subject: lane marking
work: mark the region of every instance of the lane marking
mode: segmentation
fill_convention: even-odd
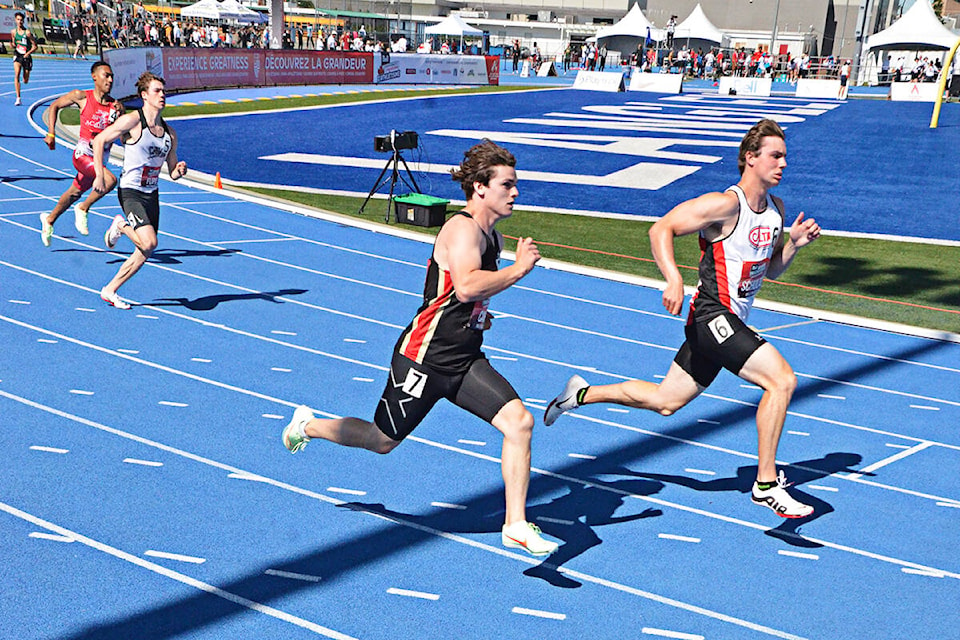
[[[960,503],[947,501],[935,502],[936,506],[955,508],[960,508]]]
[[[717,475],[716,472],[708,470],[702,470],[690,468],[687,468],[683,471],[690,473],[711,476]]]
[[[487,443],[483,441],[468,440],[464,439],[458,439],[458,443],[467,445],[482,446],[486,446]]]
[[[292,372],[292,369],[279,367],[271,367],[271,371],[282,372],[287,373]]]
[[[762,391],[764,390],[760,387],[755,385],[749,384],[740,384],[740,387],[744,389]]]
[[[904,573],[923,576],[929,577],[942,578],[946,577],[941,573],[932,571],[928,571],[913,569],[908,567],[904,567],[900,570]]]
[[[154,320],[158,320],[159,318],[160,317],[156,316],[145,314],[137,314],[136,316],[137,318]]]
[[[57,448],[39,445],[31,445],[28,449],[32,450],[51,453],[64,454],[69,453],[68,449]]]
[[[940,409],[939,407],[920,405],[910,404],[909,407],[915,409],[933,411],[939,411]]]
[[[32,532],[28,535],[32,538],[41,539],[65,543],[71,543],[75,541],[72,537],[42,532]]]
[[[701,543],[701,538],[692,537],[670,534],[660,533],[657,537],[664,539],[693,543]]]
[[[534,398],[526,398],[524,403],[543,404],[547,404],[549,400],[545,400]]]
[[[846,400],[846,397],[842,396],[826,394],[822,394],[818,393],[817,397],[826,399],[845,400]]]
[[[886,443],[885,446],[890,448],[903,449],[909,449],[910,447],[909,445],[905,445],[892,443]]]
[[[706,419],[698,419],[697,422],[700,423],[704,423],[708,424],[717,425],[722,424],[718,421]]]
[[[778,550],[778,554],[785,556],[798,558],[803,559],[815,560],[819,560],[819,555],[814,554],[797,552],[786,550]]]
[[[49,344],[55,344],[59,341],[48,339],[41,338],[37,339],[37,341],[38,342]]]
[[[606,409],[609,412],[619,413],[624,414],[628,414],[630,411],[627,409],[615,407],[610,407]]]
[[[355,381],[367,383],[371,383],[375,382],[375,380],[371,378],[363,377],[353,377],[352,380]]]
[[[157,558],[173,560],[194,564],[203,564],[207,559],[197,557],[153,550],[146,550],[143,555]]]
[[[283,238],[252,239],[250,240],[218,240],[212,243],[220,245],[241,244],[255,243],[286,242],[296,240],[296,238],[289,237],[289,238],[281,237]],[[182,205],[195,204],[208,204],[206,203],[193,203],[185,202],[183,203],[177,203]],[[216,205],[220,203],[212,203]]]
[[[368,341],[360,339],[344,338],[343,341],[349,343],[364,344]]]
[[[268,569],[263,572],[268,575],[309,582],[320,582],[322,577],[313,575],[291,572],[273,569]]]
[[[490,355],[488,359],[493,359],[498,360],[514,362],[518,361],[518,358],[514,357],[506,356],[494,355]]]
[[[598,458],[594,455],[575,453],[568,453],[568,457],[577,459],[590,460],[595,460]]]
[[[537,516],[535,519],[540,522],[544,522],[554,524],[569,526],[576,524],[576,521],[548,517],[546,516]]]
[[[155,467],[159,467],[163,466],[163,462],[145,460],[132,458],[125,458],[122,462],[126,463],[144,466]]]
[[[28,301],[19,300],[11,299],[7,301],[10,303],[21,305],[29,305],[32,303]]]
[[[327,487],[326,491],[332,493],[337,493],[349,495],[359,496],[363,496],[368,495],[366,491],[350,489],[336,487],[330,486],[332,487]]]
[[[95,393],[92,391],[75,389],[71,389],[70,388],[69,393],[77,395],[91,396]]]
[[[277,414],[271,414],[265,413],[261,415],[263,416],[261,417],[271,419],[281,420],[285,418],[285,416]]]
[[[874,471],[924,450],[934,445],[934,443],[929,441],[924,441],[900,452],[866,467],[861,468],[860,472],[848,475],[847,477],[859,478]]]
[[[805,489],[806,488],[813,490],[825,491],[830,492],[839,492],[839,489],[835,487],[819,485],[810,485],[805,485]]]
[[[179,408],[188,407],[189,405],[185,403],[170,401],[159,401],[158,404],[164,406],[177,407]]]
[[[91,308],[78,307],[74,309],[77,310],[75,311],[94,313],[96,312],[96,310]]]
[[[391,587],[385,591],[389,594],[435,601],[441,597],[437,594],[415,591]]]
[[[792,435],[801,436],[808,436],[812,435],[808,432],[805,432],[792,430],[788,430],[787,433]]]
[[[442,502],[431,502],[430,504],[435,507],[454,510],[465,510],[468,508],[466,506],[457,504]]]
[[[705,637],[701,635],[679,632],[648,627],[643,627],[640,631],[644,634],[653,635],[663,637],[672,638],[680,640],[705,640]]]
[[[204,358],[194,357],[190,360],[194,362],[205,363],[212,363],[211,359]]]
[[[298,333],[280,330],[272,330],[271,332],[272,334],[288,336],[296,336],[297,334]]]
[[[125,349],[117,349],[118,352],[126,354],[135,355],[139,354],[140,352],[139,350]]]
[[[566,615],[564,614],[524,608],[520,607],[513,607],[512,612],[517,614],[543,618],[558,620],[566,620]]]

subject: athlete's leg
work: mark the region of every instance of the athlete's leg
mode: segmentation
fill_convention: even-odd
[[[104,167],[104,172],[105,190],[101,192],[91,189],[87,197],[81,205],[79,205],[83,211],[86,211],[109,192],[113,190],[117,183],[117,177],[108,169]]]
[[[505,524],[509,526],[514,523],[526,521],[525,507],[530,475],[532,433],[534,422],[533,417],[519,399],[514,399],[504,405],[490,423],[504,435],[501,458],[502,475],[505,487],[505,497],[506,507]]]
[[[764,392],[759,404],[756,417],[758,436],[758,482],[772,482],[777,479],[776,460],[777,449],[788,406],[797,384],[796,376],[790,366],[774,346],[765,342],[748,359],[738,375],[745,380],[763,388]]]
[[[157,237],[155,228],[149,225],[141,226],[135,230],[129,225],[124,225],[121,230],[123,234],[130,238],[137,248],[121,266],[114,278],[106,285],[102,291],[109,294],[115,294],[122,285],[138,272],[157,246]]]
[[[665,378],[658,384],[642,380],[632,380],[616,384],[588,387],[584,396],[579,405],[606,402],[650,410],[665,416],[671,415],[697,397],[705,389],[696,383],[692,376],[679,366],[676,362],[672,362]]]
[[[53,225],[60,215],[82,196],[82,192],[74,181],[60,197],[57,203],[51,212],[47,215],[47,220],[50,225]]]
[[[344,446],[360,448],[382,454],[388,453],[401,443],[385,435],[374,423],[357,418],[345,417],[346,418],[326,419],[313,418],[304,427],[304,433],[310,438],[321,438]]]
[[[14,82],[16,100],[19,105],[21,98],[21,63],[18,61],[14,61],[14,75],[15,73]]]

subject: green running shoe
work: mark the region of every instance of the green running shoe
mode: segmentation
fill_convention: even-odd
[[[39,216],[41,223],[41,240],[45,247],[50,247],[53,234],[53,226],[48,221],[48,213],[43,213]]]
[[[282,440],[285,447],[292,453],[296,453],[305,447],[310,439],[305,433],[304,429],[307,423],[314,418],[314,414],[310,408],[302,404],[294,411],[293,416],[289,424],[283,429],[282,436]]]

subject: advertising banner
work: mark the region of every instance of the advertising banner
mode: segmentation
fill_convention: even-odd
[[[800,98],[827,99],[837,99],[841,85],[839,79],[814,79],[802,78],[798,80],[796,87],[796,97]]]
[[[623,73],[619,73],[590,71],[580,70],[577,75],[572,89],[614,92],[624,91]]]
[[[378,55],[375,82],[380,83],[434,84],[458,84],[475,85],[499,84],[499,59],[495,56],[472,56],[429,54],[391,54],[385,63]],[[490,71],[492,66],[494,73]]]
[[[630,80],[628,90],[635,91],[674,94],[680,94],[682,91],[682,86],[683,74],[677,74],[644,73],[635,68]]]
[[[114,83],[110,94],[120,99],[136,95],[136,81],[144,71],[149,71],[159,76],[163,76],[163,65],[162,52],[160,48],[123,48],[109,50],[104,53],[105,60],[111,65],[114,75]]]
[[[374,57],[372,53],[327,51],[319,52],[309,52],[286,50],[268,50],[262,52],[264,59],[265,85],[348,84],[374,83]]]
[[[900,82],[893,82],[890,86],[889,100],[895,101],[934,102],[936,101],[939,88],[939,83],[922,83]]]
[[[772,82],[772,78],[754,78],[725,76],[720,78],[718,93],[723,96],[730,95],[765,97],[769,97],[771,93]]]
[[[16,28],[15,15],[16,11],[14,10],[0,9],[0,39],[9,42],[11,39],[11,32]],[[28,26],[29,22],[24,25]]]
[[[162,52],[163,77],[168,90],[177,90],[212,87],[237,86],[258,86],[264,84],[263,53],[259,51],[238,49],[202,48],[164,48]]]

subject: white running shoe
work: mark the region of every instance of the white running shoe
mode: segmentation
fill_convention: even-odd
[[[756,481],[753,486],[751,498],[754,503],[763,506],[767,506],[780,516],[786,518],[802,518],[811,515],[814,511],[813,507],[799,502],[789,495],[785,489],[791,484],[786,481],[784,472],[780,470],[776,485],[766,490],[760,490]]]
[[[534,524],[524,521],[520,521],[509,525],[502,525],[502,545],[509,548],[520,548],[535,556],[547,556],[555,552],[558,548],[559,544],[545,540],[541,536],[541,530]]]
[[[126,219],[118,213],[114,218],[104,236],[105,245],[112,250],[122,234],[121,230],[127,223]]]
[[[101,299],[118,309],[125,310],[130,310],[131,305],[119,297],[116,292],[108,292],[106,287],[101,290],[100,295]]]
[[[39,216],[41,223],[41,240],[45,247],[50,247],[53,234],[53,226],[48,221],[48,213],[41,213]]]
[[[15,106],[21,106],[22,102],[20,97],[17,97],[15,101]]]
[[[579,407],[577,400],[577,396],[580,390],[588,386],[588,383],[581,376],[574,374],[567,382],[562,392],[549,403],[544,415],[544,424],[548,426],[552,425],[561,414],[565,412]]]
[[[75,222],[75,227],[80,234],[85,236],[89,234],[88,223],[88,211],[81,208],[82,207],[78,204],[74,206]]]
[[[305,433],[304,430],[307,423],[314,418],[313,411],[305,405],[301,405],[295,410],[290,423],[286,426],[282,432],[282,440],[285,447],[292,453],[296,453],[305,447],[310,439]]]

